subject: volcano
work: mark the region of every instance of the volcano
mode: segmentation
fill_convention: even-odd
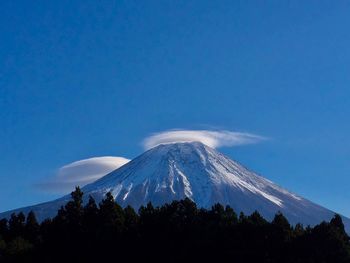
[[[111,192],[117,203],[124,207],[130,205],[136,209],[150,202],[155,206],[190,197],[199,207],[209,208],[216,203],[231,206],[235,211],[250,214],[256,210],[269,221],[278,211],[282,212],[292,224],[299,223],[306,225],[315,225],[324,220],[330,220],[336,213],[287,190],[260,176],[215,150],[199,142],[184,142],[178,143],[161,144],[147,151],[121,167],[90,184],[82,187],[86,200],[90,194],[97,201],[101,201],[107,192]],[[39,220],[54,216],[59,208],[71,199],[69,194],[59,199],[33,206],[18,209],[0,214],[0,217],[8,217],[11,213],[21,211],[27,214],[31,209],[35,212]],[[350,219],[342,217],[348,233],[350,232]]]

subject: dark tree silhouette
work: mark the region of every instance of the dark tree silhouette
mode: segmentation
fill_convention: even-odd
[[[87,200],[78,186],[71,194],[72,199],[64,206],[60,208],[55,218],[38,223],[32,211],[26,217],[23,213],[11,215],[9,221],[0,219],[0,262],[71,262],[136,261],[169,262],[192,261],[252,262],[321,263],[350,263],[350,242],[340,215],[336,215],[328,222],[322,222],[314,227],[303,227],[300,223],[292,227],[282,213],[277,213],[272,221],[268,222],[256,211],[249,215],[239,214],[239,218],[231,207],[216,204],[210,209],[197,208],[196,204],[189,199],[172,202],[156,208],[150,203],[139,209],[138,213],[130,206],[123,208],[118,205],[110,192],[97,206],[91,195]]]

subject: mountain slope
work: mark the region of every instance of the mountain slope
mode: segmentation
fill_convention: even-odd
[[[301,222],[306,225],[313,225],[319,223],[323,220],[329,220],[335,213],[286,190],[276,185],[270,181],[250,171],[244,167],[213,149],[197,142],[190,143],[163,144],[151,149],[123,166],[82,189],[87,198],[90,194],[98,201],[102,199],[107,192],[111,192],[119,204],[123,206],[130,205],[136,208],[149,202],[158,205],[177,199],[188,197],[201,207],[209,207],[217,202],[225,205],[229,205],[238,212],[242,211],[249,214],[257,209],[266,219],[272,219],[275,213],[280,211],[293,223]],[[70,196],[66,196],[61,199],[31,207],[19,209],[26,212],[32,209],[37,213],[40,219],[49,216],[53,216],[55,211],[68,200]],[[350,220],[343,217],[348,233],[350,229]]]

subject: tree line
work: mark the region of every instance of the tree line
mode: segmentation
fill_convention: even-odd
[[[350,262],[350,242],[340,216],[336,214],[331,220],[312,227],[299,224],[292,226],[281,213],[277,213],[271,222],[264,219],[257,211],[248,216],[240,212],[238,216],[231,207],[216,204],[209,209],[199,208],[188,198],[155,208],[151,203],[141,207],[137,213],[131,206],[123,208],[116,203],[110,192],[98,205],[90,195],[88,202],[84,205],[82,192],[78,187],[71,194],[71,200],[59,210],[55,217],[38,223],[34,213],[30,212],[26,217],[23,213],[12,214],[10,219],[0,219],[0,262],[97,262],[110,261],[117,262],[143,260],[157,262],[201,261],[248,262],[279,262],[335,263]]]

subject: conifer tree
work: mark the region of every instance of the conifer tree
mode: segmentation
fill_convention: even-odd
[[[37,221],[36,217],[33,211],[30,211],[27,216],[26,220],[25,229],[25,237],[33,241],[37,239],[38,238],[39,230],[39,225]]]
[[[126,206],[128,207],[124,208],[125,220],[125,225],[127,229],[135,229],[139,221],[139,218],[137,214],[134,209],[130,206]]]
[[[158,223],[157,220],[158,222],[159,217],[157,217],[157,211],[154,207],[150,201],[146,206],[141,206],[139,210],[140,224],[141,229],[146,233],[150,233],[155,230]]]
[[[278,212],[275,216],[271,223],[274,230],[274,232],[277,236],[276,239],[280,239],[286,241],[290,240],[291,236],[291,226],[286,217],[280,212]]]
[[[154,215],[156,211],[156,210],[150,201],[146,206],[141,206],[139,210],[140,217],[142,217],[144,219],[148,219],[150,217],[154,216]]]
[[[330,220],[330,224],[331,226],[336,228],[341,231],[345,231],[344,225],[341,217],[339,214],[335,214],[333,218]]]
[[[88,227],[93,227],[97,222],[99,210],[95,201],[93,197],[89,195],[89,199],[87,204],[85,205],[84,210],[84,220],[87,224]]]
[[[9,222],[9,231],[11,236],[16,237],[22,235],[24,231],[25,220],[25,216],[21,211],[18,215],[14,213],[12,214],[11,215]]]
[[[113,196],[109,191],[101,202],[99,206],[100,210],[100,216],[102,224],[103,224],[108,228],[112,228],[114,227],[116,231],[122,231],[124,224],[124,219],[125,221],[123,210],[115,201]]]
[[[333,234],[337,236],[338,239],[342,240],[342,242],[344,245],[348,243],[350,239],[345,230],[345,225],[344,227],[343,221],[340,215],[339,214],[335,214],[333,218],[331,219],[329,224],[332,230]],[[350,246],[348,246],[349,252],[350,254]]]
[[[281,229],[284,229],[289,230],[291,227],[286,217],[280,212],[277,212],[275,216],[273,220],[272,219],[272,224],[277,227]]]
[[[228,226],[232,226],[237,224],[238,223],[238,219],[237,215],[233,209],[229,206],[226,206],[225,209],[225,221],[226,221]]]
[[[267,224],[267,222],[260,214],[256,209],[249,217],[248,215],[248,221],[255,226],[262,226]]]
[[[186,198],[180,201],[181,207],[183,211],[182,212],[183,216],[193,219],[192,218],[197,215],[198,210],[195,202],[194,202],[190,199],[187,196]]]
[[[241,224],[246,222],[247,218],[243,212],[241,211],[239,215],[239,221],[238,219],[239,223],[241,223]]]
[[[72,200],[68,202],[65,206],[66,214],[69,225],[70,224],[74,227],[81,224],[82,217],[83,213],[83,193],[80,188],[78,186],[74,189],[76,190],[71,193],[71,196]]]
[[[302,236],[305,232],[305,230],[302,224],[298,223],[294,226],[294,230],[293,232],[294,236],[298,237]]]
[[[67,224],[67,212],[64,206],[61,206],[57,213],[56,217],[53,220],[54,223],[58,225],[63,225]]]

